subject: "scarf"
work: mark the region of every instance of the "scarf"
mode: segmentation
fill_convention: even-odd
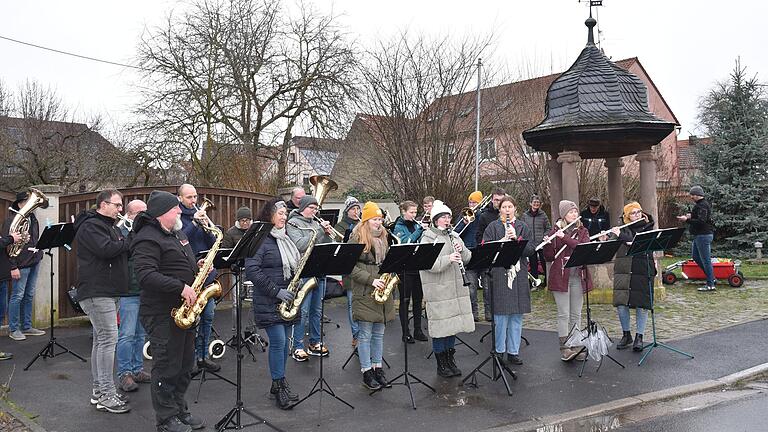
[[[383,261],[386,254],[386,243],[385,230],[382,226],[377,229],[371,229],[371,244],[377,264],[379,264]]]
[[[276,239],[277,245],[280,253],[283,271],[284,280],[290,280],[297,267],[300,256],[299,252],[295,245],[287,235],[285,228],[279,229],[273,227],[270,234]]]

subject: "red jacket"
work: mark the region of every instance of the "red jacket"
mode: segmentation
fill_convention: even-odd
[[[577,231],[576,238],[572,238],[573,232],[561,238],[556,238],[546,245],[543,249],[545,260],[552,263],[547,275],[547,286],[550,291],[568,292],[568,280],[572,269],[563,267],[573,251],[578,244],[589,242],[589,232],[584,226],[578,226]],[[592,281],[587,265],[577,270],[581,273],[582,289],[586,292],[592,290]],[[565,245],[565,250],[555,259],[555,254]],[[558,228],[556,226],[546,234],[549,236],[556,232]]]

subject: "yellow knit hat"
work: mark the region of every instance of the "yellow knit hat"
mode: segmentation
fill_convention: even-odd
[[[384,217],[378,205],[375,202],[369,201],[364,204],[362,211],[361,220],[361,224],[372,218],[377,217]]]
[[[481,191],[474,191],[469,195],[468,200],[471,201],[478,203],[482,201],[483,197],[483,195]]]
[[[631,222],[630,217],[630,213],[635,210],[642,210],[641,206],[638,202],[634,201],[633,201],[624,206],[623,213],[623,217],[624,223],[628,223]]]

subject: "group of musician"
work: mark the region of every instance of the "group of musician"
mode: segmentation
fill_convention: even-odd
[[[551,227],[537,195],[532,196],[529,208],[522,212],[504,189],[496,189],[485,199],[479,190],[468,195],[468,205],[475,215],[456,214],[438,198],[424,197],[420,216],[417,202],[406,200],[399,204],[400,215],[392,222],[377,204],[348,197],[335,228],[317,216],[320,206],[316,198],[296,187],[286,202],[277,196],[263,205],[257,220],[272,223],[272,229],[245,264],[245,278],[253,284],[252,311],[255,325],[266,332],[269,342],[268,364],[272,382],[270,394],[280,409],[289,409],[299,398],[285,378],[288,358],[304,363],[312,356],[330,355],[321,338],[322,304],[327,284],[323,276],[306,295],[297,314],[288,321],[277,311],[280,305],[295,299],[295,292],[288,289],[312,243],[344,242],[364,245],[352,272],[343,276],[353,346],[358,352],[363,385],[371,391],[390,386],[382,369],[385,327],[399,314],[403,343],[411,344],[429,339],[422,326],[425,311],[438,376],[448,378],[462,375],[455,358],[456,334],[474,332],[476,322],[482,321],[477,296],[480,286],[484,291],[484,317],[495,329],[494,349],[509,366],[524,364],[519,353],[524,314],[531,312],[531,293],[542,273],[556,303],[560,358],[564,361],[585,359],[586,348],[565,343],[572,329],[581,327],[583,294],[593,288],[589,269],[564,267],[577,245],[590,241],[590,233],[576,203],[563,199],[557,209],[559,218]],[[190,414],[184,396],[196,368],[217,371],[220,367],[206,355],[216,305],[211,300],[200,313],[198,325],[184,330],[175,323],[171,313],[183,302],[193,306],[198,296],[191,286],[203,261],[195,255],[212,247],[216,238],[202,226],[210,222],[204,208],[200,208],[195,187],[186,183],[174,194],[153,190],[147,201],[133,200],[124,207],[122,193],[111,189],[98,193],[94,207],[81,213],[75,221],[78,271],[78,298],[93,327],[91,404],[103,412],[122,413],[130,411],[129,397],[122,393],[136,390],[141,383],[149,383],[158,430],[174,432],[203,428],[203,421]],[[647,286],[655,271],[651,255],[622,256],[615,261],[614,303],[624,333],[616,348],[640,350],[650,300]],[[398,275],[399,308],[392,295],[379,299],[389,280],[378,271],[392,245],[400,243],[443,244],[432,268]],[[494,241],[526,242],[521,259],[509,269],[497,267],[488,272],[464,269],[476,247]],[[598,240],[618,239],[626,250],[637,233],[653,229],[654,221],[635,201],[624,206],[621,228],[597,229]],[[234,247],[254,221],[250,208],[237,209],[234,224],[224,235],[225,246]],[[153,358],[151,373],[143,368],[142,349],[148,336]],[[22,322],[11,320],[13,330],[29,335],[32,328],[25,314]],[[10,232],[0,237],[0,246],[20,241]],[[631,336],[630,311],[636,309],[636,336]],[[216,277],[215,269],[207,275],[206,285]]]

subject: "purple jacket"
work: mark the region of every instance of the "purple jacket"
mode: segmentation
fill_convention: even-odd
[[[574,239],[572,230],[562,238],[556,238],[543,247],[545,260],[552,263],[547,278],[548,287],[549,291],[567,292],[570,273],[573,269],[563,268],[568,258],[578,244],[589,242],[589,232],[585,227],[580,225],[577,229],[577,233]],[[592,290],[592,281],[588,268],[585,266],[578,270],[580,273],[582,284],[582,289],[587,292]],[[564,244],[566,246],[565,250],[555,259],[556,254]],[[556,226],[547,233],[548,237],[558,230]]]

